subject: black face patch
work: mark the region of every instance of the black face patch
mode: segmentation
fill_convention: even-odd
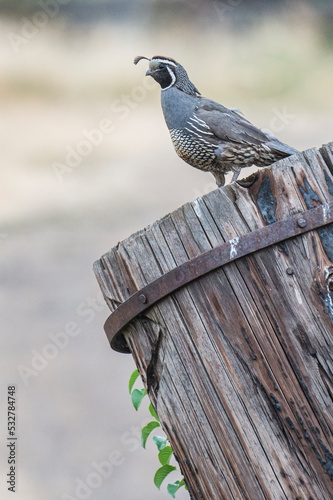
[[[150,75],[154,78],[156,82],[160,84],[161,88],[164,89],[169,87],[174,83],[176,79],[173,75],[173,70],[172,68],[168,68],[165,64],[162,63],[158,65],[158,67],[150,70]]]

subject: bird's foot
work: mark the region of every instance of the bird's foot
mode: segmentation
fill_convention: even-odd
[[[213,172],[210,172],[214,175],[216,182],[217,186],[219,187],[223,187],[225,183],[225,177],[224,173],[220,172],[211,171]]]
[[[240,168],[239,170],[235,171],[232,178],[231,182],[236,182],[240,174],[241,170]]]

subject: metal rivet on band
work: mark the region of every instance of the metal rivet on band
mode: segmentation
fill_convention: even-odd
[[[139,301],[143,304],[147,303],[147,299],[146,295],[142,294],[140,294],[139,297]]]

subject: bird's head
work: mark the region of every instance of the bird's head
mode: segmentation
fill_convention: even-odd
[[[134,64],[137,64],[140,60],[145,59],[149,61],[149,68],[145,76],[150,76],[155,79],[156,82],[160,84],[162,92],[174,86],[185,93],[198,96],[200,93],[189,79],[186,70],[178,63],[174,59],[162,56],[155,56],[150,59],[143,56],[139,56],[134,59]]]

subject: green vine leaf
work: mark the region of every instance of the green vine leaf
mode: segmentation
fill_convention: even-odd
[[[168,438],[161,436],[155,436],[154,435],[153,440],[157,446],[158,450],[160,451],[164,448],[166,447]]]
[[[173,452],[171,446],[166,446],[159,452],[158,457],[159,460],[162,465],[168,465],[172,456]]]
[[[160,487],[165,478],[173,471],[176,470],[176,467],[171,465],[164,465],[156,471],[154,478],[154,483],[159,490],[160,488]]]
[[[172,447],[167,444],[169,440],[164,436],[153,436],[153,440],[158,448],[158,458],[162,466],[156,472],[154,478],[154,483],[159,490],[162,483],[167,476],[173,471],[178,470],[177,468],[169,463],[173,453]],[[138,369],[135,369],[130,376],[128,384],[128,388],[131,398],[132,403],[136,411],[137,411],[141,404],[143,399],[147,394],[146,389],[133,389],[135,383],[140,376]],[[145,449],[147,440],[153,430],[161,426],[159,418],[151,402],[148,408],[154,420],[150,421],[141,431],[141,444]],[[174,499],[176,493],[180,487],[185,486],[186,491],[188,489],[183,477],[179,482],[179,480],[167,485],[167,491]]]
[[[185,482],[183,478],[181,481],[178,480],[171,484],[168,484],[167,489],[168,493],[174,498],[177,491],[183,486],[187,487]]]
[[[146,389],[140,389],[142,390],[134,389],[131,394],[131,396],[132,404],[137,411],[144,397],[147,393]]]
[[[151,433],[155,428],[160,427],[160,423],[156,421],[150,421],[146,426],[142,428],[141,435],[141,443],[143,448],[145,448],[147,439]]]
[[[160,422],[159,418],[153,407],[151,403],[149,405],[149,411],[153,417],[153,419],[154,417],[156,421]]]
[[[138,369],[135,369],[132,373],[130,377],[128,385],[129,391],[130,394],[132,391],[133,386],[135,382],[139,376],[139,372]]]

